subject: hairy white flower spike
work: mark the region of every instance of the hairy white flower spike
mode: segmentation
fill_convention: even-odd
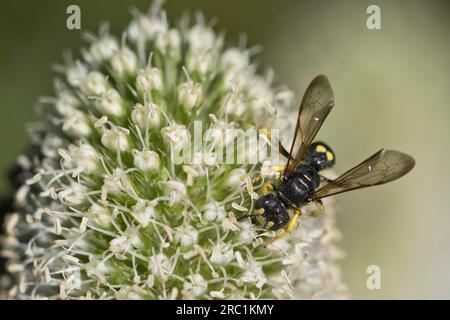
[[[150,201],[146,200],[139,199],[137,203],[131,208],[132,210],[132,214],[142,227],[146,227],[155,216],[155,204]]]
[[[241,277],[241,280],[245,283],[255,283],[256,287],[258,288],[262,288],[266,282],[267,280],[265,274],[262,269],[263,268],[259,265],[254,265],[256,264],[249,266],[247,270],[245,271]]]
[[[72,136],[79,138],[85,137],[89,136],[92,132],[92,128],[87,116],[79,110],[74,110],[67,115],[67,116],[63,118],[63,124],[62,129]]]
[[[212,252],[210,257],[210,261],[214,264],[219,265],[226,265],[230,263],[230,262],[234,260],[235,256],[233,251],[228,244],[222,244],[220,243],[213,247]]]
[[[138,247],[142,244],[136,229],[133,227],[129,227],[122,235],[114,238],[109,242],[109,249],[112,253],[117,254],[122,254],[128,251]]]
[[[238,117],[241,117],[248,109],[248,105],[239,94],[234,93],[224,99],[224,103],[225,111],[228,114]]]
[[[136,87],[139,93],[144,94],[150,94],[152,90],[159,91],[163,91],[164,85],[161,70],[155,67],[148,67],[140,71],[136,79]]]
[[[128,137],[128,133],[117,128],[113,128],[115,129],[109,130],[109,129],[104,132],[101,138],[101,143],[107,148],[112,151],[126,151],[130,149],[130,143]]]
[[[118,300],[141,300],[142,298],[139,293],[136,292],[134,288],[127,288],[123,287],[118,291],[114,293],[114,297]]]
[[[270,90],[270,86],[266,79],[259,78],[253,80],[249,86],[248,91],[249,95],[253,98],[251,102],[251,107],[255,113],[259,114],[263,109],[267,109],[267,104],[272,104],[274,100],[274,93]]]
[[[135,73],[138,63],[135,53],[128,48],[124,47],[117,52],[111,59],[111,66],[113,71],[119,79],[131,74]]]
[[[249,67],[249,59],[248,52],[241,50],[237,48],[228,48],[223,54],[221,58],[221,65],[220,65],[224,72],[229,73],[234,73],[241,72],[245,70]]]
[[[133,106],[133,110],[131,116],[133,122],[139,126],[142,130],[146,130],[147,128],[152,129],[159,128],[162,122],[160,111],[160,107],[156,104],[151,102],[144,105],[139,103]]]
[[[58,153],[58,149],[62,147],[63,147],[63,143],[62,137],[52,133],[51,133],[46,136],[42,142],[42,146],[41,151],[46,157],[53,159],[57,158],[59,154]],[[43,177],[42,176],[41,172],[39,172],[33,177],[39,180]]]
[[[180,54],[181,38],[179,31],[176,29],[171,29],[166,32],[162,32],[157,34],[156,39],[156,47],[164,54],[175,59],[175,61],[178,59]]]
[[[144,172],[155,170],[159,169],[160,165],[160,159],[159,154],[155,152],[150,150],[138,151],[136,150],[134,153],[134,165],[140,170]]]
[[[100,165],[99,156],[95,148],[89,144],[85,143],[78,146],[69,145],[68,157],[63,156],[64,160],[64,166],[68,168],[74,168],[81,172],[91,173],[97,170]]]
[[[104,75],[97,71],[92,71],[87,75],[86,80],[82,83],[81,88],[82,91],[85,95],[90,96],[100,96],[106,92],[108,85],[106,78]]]
[[[86,78],[88,73],[88,68],[84,64],[77,60],[73,66],[69,66],[66,71],[66,77],[69,84],[75,87],[79,87],[83,82]]]
[[[124,170],[120,168],[117,168],[113,170],[112,174],[108,174],[104,179],[103,189],[108,193],[115,194],[119,194],[122,192],[127,192],[130,190],[131,184],[130,180],[127,174]]]
[[[168,181],[166,182],[165,183],[165,189],[166,193],[170,198],[170,202],[172,203],[180,201],[185,199],[186,195],[186,185],[178,181]]]
[[[295,245],[294,253],[288,256],[282,261],[284,265],[295,264],[300,264],[304,262],[307,257],[307,252],[303,251],[306,246],[307,245],[303,243],[299,243]],[[284,243],[284,250],[287,250],[286,245],[289,245],[286,243]],[[279,246],[280,248],[280,244],[276,244]]]
[[[160,34],[165,32],[167,29],[167,23],[163,17],[152,17],[141,15],[131,22],[129,26],[127,34],[132,41],[147,40],[151,40]]]
[[[119,93],[114,89],[108,89],[101,98],[100,97],[96,103],[96,108],[104,115],[120,117],[124,115],[126,109],[123,107],[124,103]]]
[[[246,242],[250,242],[256,239],[257,239],[257,234],[251,224],[247,222],[244,222],[240,224],[241,230],[239,234],[239,236],[240,240]],[[277,243],[279,242],[278,240]]]
[[[184,284],[184,290],[188,295],[192,295],[193,297],[197,297],[203,295],[206,291],[208,287],[208,284],[202,275],[198,274],[194,274],[189,276],[187,280]]]
[[[168,126],[161,129],[161,133],[164,141],[166,145],[170,148],[171,147],[176,150],[181,149],[184,145],[190,141],[190,134],[186,127],[186,126],[174,123]]]
[[[88,218],[93,221],[96,225],[103,227],[108,227],[113,220],[112,213],[110,209],[103,206],[97,203],[93,203],[87,212]]]
[[[149,258],[149,263],[148,268],[150,272],[150,274],[157,278],[165,279],[169,273],[170,272],[171,264],[167,256],[162,253],[161,253],[154,255]]]
[[[211,141],[211,143],[215,145],[226,146],[231,143],[234,139],[233,128],[234,130],[234,122],[226,122],[222,120],[215,119],[212,125],[210,131],[209,129],[205,136],[206,141]]]
[[[57,195],[58,198],[62,201],[64,201],[72,205],[79,205],[85,202],[87,193],[87,188],[79,183],[75,182],[72,182],[71,185],[64,189],[60,191]]]
[[[245,169],[241,168],[237,168],[230,171],[226,177],[225,182],[225,184],[228,188],[233,189],[238,189],[242,186],[245,181],[245,177],[247,176],[247,172]]]
[[[200,25],[196,25],[189,31],[188,36],[189,49],[194,53],[202,53],[212,49],[215,44],[216,38],[214,32],[210,28]]]
[[[188,248],[192,247],[192,245],[196,243],[198,239],[198,231],[191,226],[187,225],[183,225],[181,226],[176,228],[175,236],[175,240],[179,242],[183,248]]]
[[[279,172],[275,170],[274,170],[272,162],[269,160],[265,160],[262,165],[261,170],[261,176],[264,177],[277,177],[279,176]]]
[[[205,210],[203,214],[204,215],[204,219],[208,221],[221,221],[226,217],[227,213],[223,205],[222,206],[216,202],[212,202],[205,205]]]
[[[114,53],[118,51],[119,47],[117,40],[111,36],[104,36],[91,44],[89,51],[89,56],[87,57],[90,62],[95,63],[99,63],[109,59],[114,55]]]
[[[196,54],[192,52],[188,54],[187,59],[187,70],[191,72],[196,72],[200,75],[203,76],[210,72],[212,69],[214,65],[214,59],[213,55],[209,52],[208,52],[201,54]]]
[[[200,106],[202,99],[202,90],[201,85],[197,83],[193,83],[192,81],[188,81],[179,85],[178,90],[178,102],[189,112],[195,107]]]
[[[55,105],[57,112],[61,114],[62,115],[69,115],[73,113],[79,105],[80,103],[76,97],[70,92],[66,91],[61,91],[58,95]]]
[[[334,224],[333,202],[324,200],[326,214],[316,218],[300,218],[301,228],[266,246],[275,233],[263,227],[264,220],[254,208],[266,182],[278,183],[280,163],[270,162],[263,150],[272,144],[266,136],[255,134],[263,141],[241,140],[238,134],[250,129],[279,129],[284,141],[290,139],[294,128],[289,126],[293,104],[292,94],[288,89],[278,90],[272,83],[272,74],[260,75],[249,48],[226,47],[223,35],[218,35],[199,14],[196,22],[170,25],[158,0],[146,14],[133,11],[133,19],[123,34],[117,37],[102,26],[98,37],[90,35],[87,48],[61,68],[62,78],[55,81],[55,97],[41,99],[51,107],[44,109],[43,125],[33,127],[31,154],[18,158],[23,184],[17,188],[14,204],[15,212],[6,215],[4,233],[0,238],[1,254],[6,260],[7,272],[0,282],[0,298],[29,299],[281,299],[346,298],[346,288],[341,282],[336,261],[342,256],[335,244],[340,235]],[[250,163],[244,161],[255,157],[257,161]]]

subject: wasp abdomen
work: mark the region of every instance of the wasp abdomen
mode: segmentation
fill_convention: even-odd
[[[269,193],[258,199],[255,203],[255,210],[262,210],[262,216],[266,223],[272,222],[271,230],[277,230],[284,227],[290,219],[289,215],[285,207],[281,201],[277,198],[275,194]]]

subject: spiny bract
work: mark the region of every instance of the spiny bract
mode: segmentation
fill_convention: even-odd
[[[134,18],[120,40],[112,36],[103,25],[98,36],[87,34],[88,47],[82,50],[79,60],[66,57],[65,65],[57,68],[61,75],[55,82],[55,97],[42,99],[44,122],[34,126],[31,134],[33,145],[31,152],[18,158],[23,184],[16,193],[15,211],[6,217],[1,254],[7,258],[8,275],[2,278],[3,296],[12,298],[93,299],[330,298],[344,297],[347,291],[340,281],[339,270],[335,263],[341,252],[332,244],[339,235],[334,226],[334,214],[329,202],[326,214],[320,217],[302,219],[302,229],[266,248],[262,243],[270,234],[246,219],[235,219],[250,213],[261,184],[253,185],[250,178],[259,175],[270,178],[275,175],[267,159],[259,159],[257,164],[222,164],[207,149],[195,154],[190,164],[175,164],[174,157],[192,135],[193,120],[201,121],[204,129],[244,129],[254,127],[289,128],[289,110],[293,109],[291,91],[273,88],[270,74],[264,77],[257,74],[257,66],[252,63],[253,49],[224,46],[224,36],[216,34],[199,14],[193,23],[184,18],[176,28],[169,26],[164,10],[155,5],[147,14],[134,12]],[[289,136],[293,131],[281,130]]]

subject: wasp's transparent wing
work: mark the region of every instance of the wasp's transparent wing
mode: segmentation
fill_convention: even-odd
[[[304,160],[305,154],[313,141],[322,124],[334,105],[333,91],[327,78],[323,75],[319,75],[310,83],[303,97],[299,110],[294,136],[290,150],[288,159],[284,173],[286,175],[294,171],[297,166]]]
[[[362,188],[383,184],[397,179],[409,172],[415,166],[415,160],[410,156],[401,152],[393,150],[386,150],[382,149],[358,165],[343,174],[334,180],[330,180],[323,186],[316,190],[312,200],[316,200],[333,195],[352,190]]]

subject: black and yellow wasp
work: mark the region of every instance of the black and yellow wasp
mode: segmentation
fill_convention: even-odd
[[[383,184],[399,178],[409,172],[415,166],[415,161],[411,156],[395,150],[381,150],[335,179],[327,179],[318,173],[324,169],[331,168],[335,163],[335,153],[326,143],[313,141],[321,126],[334,105],[333,91],[328,80],[325,76],[319,75],[311,82],[304,95],[300,106],[293,140],[289,153],[279,142],[279,152],[288,158],[286,165],[281,169],[282,173],[278,182],[274,184],[270,183],[268,190],[263,191],[263,195],[255,203],[256,216],[255,223],[263,223],[264,227],[271,230],[285,229],[271,240],[274,241],[290,233],[296,225],[296,221],[302,213],[301,207],[314,202],[319,209],[313,215],[319,214],[323,208],[321,200],[322,198],[356,189]],[[291,219],[288,213],[288,209],[293,209],[294,213]]]

